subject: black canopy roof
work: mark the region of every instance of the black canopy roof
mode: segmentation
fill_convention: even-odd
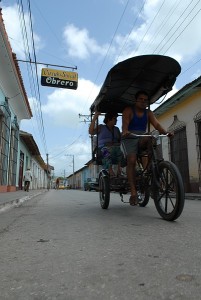
[[[108,73],[100,91],[90,108],[92,114],[96,110],[104,113],[111,110],[121,113],[125,107],[125,106],[130,105],[135,101],[135,95],[138,91],[142,90],[147,92],[150,98],[150,104],[151,104],[171,90],[176,80],[176,77],[181,73],[181,68],[178,62],[171,57],[159,55],[143,55],[130,58],[115,65]]]

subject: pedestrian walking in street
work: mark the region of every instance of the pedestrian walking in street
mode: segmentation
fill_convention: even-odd
[[[32,180],[32,173],[30,169],[30,167],[28,167],[24,174],[24,178],[23,176],[24,182],[24,190],[28,192],[29,192],[30,183]]]
[[[56,181],[56,190],[60,189],[59,188],[59,178],[57,178]]]

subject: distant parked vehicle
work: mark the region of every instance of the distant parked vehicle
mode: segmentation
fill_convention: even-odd
[[[87,191],[96,190],[94,191],[99,191],[99,186],[98,179],[94,179],[88,178],[88,179],[84,184],[84,190]]]
[[[68,189],[71,187],[67,184],[66,180],[61,180],[59,181],[59,185],[58,189],[63,189],[61,190]]]

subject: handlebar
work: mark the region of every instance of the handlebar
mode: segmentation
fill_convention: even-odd
[[[136,137],[152,137],[156,138],[161,137],[168,137],[168,133],[166,134],[161,134],[157,133],[159,134],[154,133],[150,134],[139,134],[131,133],[125,136],[122,136],[122,138],[126,138],[133,137],[133,138]]]
[[[161,137],[168,137],[168,133],[166,134],[139,134],[131,133],[127,136],[140,137],[156,137],[154,138]]]

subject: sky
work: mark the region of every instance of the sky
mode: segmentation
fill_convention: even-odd
[[[48,153],[49,164],[54,166],[54,176],[67,176],[73,173],[73,157],[74,159],[74,171],[83,167],[91,158],[91,141],[88,132],[90,108],[100,89],[109,70],[117,63],[125,59],[135,56],[149,54],[155,54],[166,55],[174,58],[180,63],[182,70],[171,92],[167,95],[166,100],[184,86],[201,75],[201,1],[195,0],[77,0],[70,1],[64,0],[55,1],[45,0],[15,0],[1,0],[0,4],[6,29],[12,49],[16,54],[18,60],[30,60],[45,64],[37,64],[37,72],[32,73],[36,66],[27,63],[18,61],[33,115],[32,120],[21,120],[20,129],[32,134],[39,148],[41,155],[45,161]],[[48,67],[52,69],[71,71],[75,68],[78,75],[78,88],[74,90],[40,86],[41,69]],[[52,67],[50,64],[70,67],[66,69],[59,67]],[[117,123],[121,130],[121,119]]]

